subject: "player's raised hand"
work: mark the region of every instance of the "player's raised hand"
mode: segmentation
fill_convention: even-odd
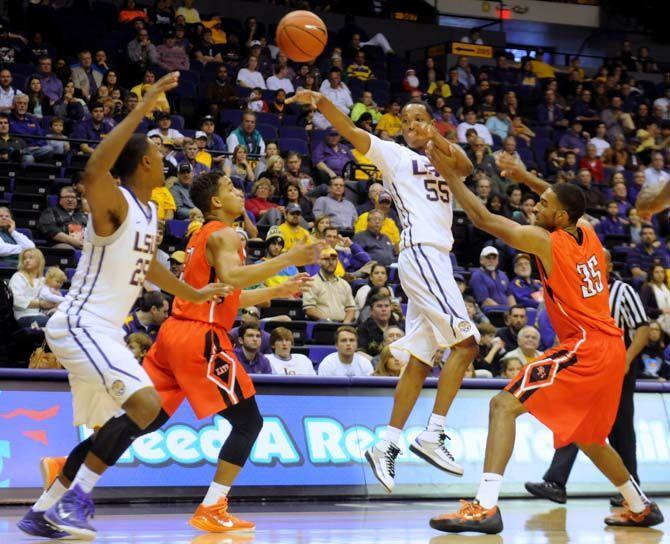
[[[527,171],[527,170],[523,162],[516,157],[506,152],[503,152],[497,157],[496,162],[498,167],[503,177],[508,178],[512,181],[522,181]]]
[[[162,93],[165,93],[177,87],[178,86],[180,73],[177,70],[166,74],[151,86],[143,97],[143,102],[155,102],[160,97]]]
[[[314,106],[312,107],[316,108],[317,107],[322,95],[319,92],[307,90],[298,90],[293,96],[286,99],[285,104],[290,104],[295,103]]]
[[[291,257],[291,262],[296,266],[303,266],[311,264],[315,264],[319,262],[322,250],[326,248],[327,244],[322,241],[304,244],[295,244],[286,254]]]
[[[308,273],[299,273],[286,281],[277,287],[278,292],[278,296],[292,296],[299,295],[309,290],[313,283],[313,279]]]
[[[453,153],[449,156],[438,149],[434,142],[430,141],[426,144],[425,152],[431,163],[447,181],[458,181],[464,177],[458,175],[458,168],[457,155]]]
[[[201,288],[196,291],[196,300],[193,302],[200,303],[212,300],[219,301],[223,298],[231,294],[234,290],[232,286],[222,283],[210,283]]]
[[[409,127],[410,132],[414,132],[416,138],[417,137],[424,138],[429,141],[433,139],[438,133],[433,123],[432,122],[412,121]]]

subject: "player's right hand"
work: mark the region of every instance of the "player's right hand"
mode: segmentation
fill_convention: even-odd
[[[177,71],[169,72],[152,85],[143,97],[143,101],[153,103],[160,97],[162,93],[165,93],[177,87],[178,86],[180,73]]]
[[[210,283],[199,289],[196,292],[195,300],[192,302],[201,303],[206,302],[211,300],[220,301],[220,299],[225,297],[233,293],[234,289],[232,286],[222,283]]]
[[[325,241],[316,241],[318,242],[303,244],[295,244],[287,253],[290,258],[292,263],[296,266],[303,266],[316,263],[320,262],[321,252],[328,247]]]
[[[293,96],[286,99],[285,104],[290,104],[295,103],[309,105],[314,106],[312,107],[317,108],[319,102],[322,97],[321,93],[315,91],[305,90],[301,90],[296,92]]]
[[[521,181],[526,173],[527,171],[525,166],[517,157],[503,151],[496,160],[497,165],[503,177],[508,178],[513,181]]]

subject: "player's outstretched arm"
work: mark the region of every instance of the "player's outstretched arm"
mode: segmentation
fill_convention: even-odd
[[[527,170],[522,161],[510,154],[502,152],[496,161],[498,167],[501,172],[501,175],[510,181],[527,185],[533,191],[539,196],[552,186],[549,183],[536,176]]]
[[[152,110],[161,94],[175,87],[178,83],[179,73],[173,72],[163,77],[151,87],[134,110],[102,140],[88,160],[85,169],[83,179],[86,197],[90,207],[96,233],[101,236],[107,236],[113,234],[117,224],[125,219],[127,211],[127,204],[110,173],[121,152],[143,118]]]
[[[197,303],[201,303],[212,299],[216,299],[227,296],[233,292],[233,287],[222,283],[215,283],[209,284],[200,289],[196,289],[187,283],[179,279],[169,270],[154,258],[145,279],[158,286],[161,290],[187,301]]]
[[[271,259],[251,265],[242,265],[238,256],[239,236],[233,229],[223,229],[209,236],[206,250],[209,263],[215,268],[218,278],[223,282],[236,288],[243,289],[262,282],[275,275],[288,266],[304,266],[308,264],[316,264],[319,260],[321,251],[326,246],[323,242],[295,245],[288,251]]]
[[[367,154],[371,144],[370,134],[365,131],[356,127],[351,118],[337,108],[327,97],[320,93],[315,91],[302,90],[286,100],[286,104],[297,103],[315,106],[332,125],[343,138],[347,139],[361,154]]]
[[[646,218],[663,210],[670,206],[670,182],[668,182],[658,191],[644,185],[638,196],[636,202],[636,207],[639,214]]]
[[[503,216],[490,213],[481,200],[467,188],[463,181],[454,174],[456,167],[454,163],[457,154],[453,153],[451,158],[436,149],[433,143],[429,142],[426,148],[426,152],[432,164],[446,180],[452,193],[476,227],[501,239],[509,245],[519,250],[537,255],[550,269],[551,257],[551,243],[549,233],[543,228],[531,226],[523,226]]]
[[[294,276],[278,286],[243,291],[240,295],[239,303],[240,307],[245,307],[254,306],[279,298],[289,297],[300,294],[308,290],[311,286],[313,282],[312,277],[306,273],[301,273]]]

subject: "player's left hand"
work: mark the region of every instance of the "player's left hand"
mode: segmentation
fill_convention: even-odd
[[[299,295],[309,290],[313,283],[313,278],[307,273],[299,273],[278,286],[278,296],[292,296]]]
[[[293,96],[286,99],[284,104],[289,105],[295,103],[306,105],[310,105],[316,109],[322,96],[321,93],[314,91],[306,90],[302,89],[304,90],[297,91]]]
[[[196,290],[196,294],[194,302],[199,303],[206,302],[212,300],[218,302],[223,298],[229,295],[234,291],[233,287],[227,284],[219,283],[210,283],[200,289]]]
[[[507,178],[511,181],[516,181],[518,182],[523,180],[523,176],[526,174],[527,170],[523,162],[514,156],[503,151],[496,160],[496,163],[503,177]]]
[[[433,139],[438,133],[434,125],[430,122],[412,121],[409,128],[410,132],[413,132],[416,137],[424,138],[429,141]]]

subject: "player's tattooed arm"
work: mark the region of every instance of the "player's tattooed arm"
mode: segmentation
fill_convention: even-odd
[[[234,230],[226,228],[214,233],[209,237],[206,250],[209,263],[215,268],[218,278],[223,282],[236,288],[243,289],[262,282],[278,273],[289,265],[302,266],[319,262],[320,252],[326,246],[322,242],[306,244],[297,244],[288,251],[274,258],[251,265],[243,265],[240,261],[238,252],[240,243],[239,236]]]
[[[367,154],[371,145],[371,141],[369,133],[355,126],[350,117],[334,105],[327,97],[320,93],[313,91],[303,90],[297,92],[291,97],[286,100],[286,104],[295,103],[309,105],[319,110],[322,114],[332,125],[339,134],[347,140],[362,154]]]
[[[652,188],[646,185],[642,189],[639,194],[636,201],[636,208],[640,216],[645,219],[650,219],[652,215],[661,211],[670,206],[670,182],[667,182],[660,190]]]
[[[190,302],[201,303],[212,299],[216,299],[224,297],[232,293],[234,289],[230,286],[222,283],[212,283],[198,289],[179,279],[169,270],[154,258],[147,273],[146,279],[157,286],[163,291]]]
[[[449,157],[437,150],[432,142],[429,142],[426,148],[426,152],[432,164],[446,180],[453,195],[476,227],[501,239],[509,245],[519,250],[537,255],[542,261],[549,274],[552,266],[551,241],[548,231],[539,227],[521,225],[501,215],[492,214],[483,203],[463,182],[462,178],[458,177],[453,166],[454,157]]]

